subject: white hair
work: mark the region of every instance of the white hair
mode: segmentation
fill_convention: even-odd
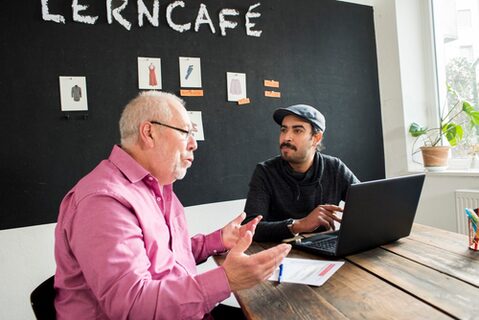
[[[158,91],[146,91],[139,94],[126,105],[123,111],[119,122],[119,126],[121,141],[121,145],[125,146],[136,143],[138,139],[140,124],[145,121],[152,121],[169,122],[172,117],[171,106],[175,104],[185,105],[184,101],[175,95],[170,93]]]

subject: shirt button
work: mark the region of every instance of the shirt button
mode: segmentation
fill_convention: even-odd
[[[153,180],[153,177],[149,176],[151,177],[148,177],[148,180],[151,181]]]
[[[155,199],[159,202],[162,200],[160,199],[162,198],[158,197]]]

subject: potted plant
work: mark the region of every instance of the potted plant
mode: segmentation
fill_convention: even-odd
[[[469,102],[462,99],[457,92],[449,85],[447,84],[448,102],[452,102],[450,108],[444,108],[445,116],[441,115],[438,127],[430,128],[424,127],[414,122],[409,126],[409,133],[416,138],[413,144],[413,155],[420,151],[422,152],[423,162],[426,169],[431,171],[444,169],[447,167],[449,150],[456,145],[462,138],[464,132],[463,125],[479,126],[479,111],[474,108]],[[423,140],[423,146],[417,150],[416,145],[419,140]],[[443,145],[444,137],[448,140],[449,145]]]

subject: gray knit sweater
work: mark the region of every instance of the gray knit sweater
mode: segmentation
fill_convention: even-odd
[[[304,217],[320,204],[336,204],[345,199],[348,188],[351,184],[360,182],[356,177],[342,161],[337,158],[316,152],[313,164],[306,174],[295,173],[286,161],[279,156],[270,159],[257,165],[250,182],[248,195],[244,211],[248,214],[244,224],[259,214],[263,215],[263,220],[258,224],[254,237],[254,241],[279,241],[293,236],[287,227],[290,218],[299,219]]]

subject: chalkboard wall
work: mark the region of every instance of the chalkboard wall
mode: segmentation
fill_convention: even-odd
[[[326,116],[328,128],[325,133],[325,153],[340,157],[363,181],[384,177],[384,160],[372,7],[327,0],[262,0],[254,11],[262,14],[254,20],[254,30],[263,30],[260,37],[246,36],[244,16],[250,6],[259,2],[245,0],[204,1],[216,31],[214,35],[206,23],[196,33],[193,28],[201,1],[184,0],[185,7],[176,7],[173,18],[180,23],[192,22],[192,30],[180,33],[169,27],[165,13],[167,5],[172,2],[160,1],[159,26],[154,28],[146,19],[143,27],[138,26],[137,1],[130,0],[122,15],[132,23],[130,32],[114,20],[108,24],[106,1],[79,1],[90,7],[80,13],[99,17],[93,25],[73,21],[71,1],[51,0],[47,2],[50,14],[62,14],[65,19],[65,25],[42,19],[42,1],[4,1],[0,13],[1,52],[0,61],[0,133],[3,138],[1,152],[1,202],[0,229],[55,222],[62,197],[82,177],[109,155],[112,145],[119,142],[118,119],[125,104],[138,93],[137,57],[157,57],[162,59],[163,90],[180,94],[178,57],[201,57],[203,97],[184,97],[188,110],[202,111],[205,141],[200,141],[193,165],[184,180],[175,183],[176,193],[185,206],[245,198],[248,190],[248,183],[256,163],[278,154],[278,127],[271,118],[276,107],[299,103],[313,104]],[[86,76],[89,112],[61,112],[58,76]],[[246,73],[249,104],[241,105],[227,101],[226,72]],[[218,14],[222,8],[237,9],[241,15],[227,18],[238,23],[236,29],[228,29],[226,36],[221,36],[218,25]],[[281,99],[264,97],[264,79],[278,80],[280,84]],[[153,0],[143,0],[147,7],[152,8]],[[114,6],[120,6],[123,1],[112,1]]]

